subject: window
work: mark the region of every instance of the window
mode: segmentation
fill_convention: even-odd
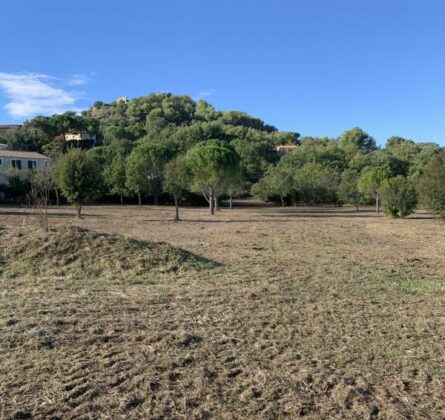
[[[28,163],[28,169],[36,169],[37,163],[37,161],[33,161],[29,160]]]
[[[18,168],[16,169],[21,170],[22,166],[22,164],[21,160],[16,160],[14,159],[11,161],[13,169],[14,168]]]

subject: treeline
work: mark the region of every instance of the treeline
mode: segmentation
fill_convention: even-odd
[[[6,142],[10,149],[37,151],[52,157],[55,162],[54,182],[67,199],[78,204],[94,199],[99,200],[107,195],[118,195],[121,201],[126,197],[137,197],[140,204],[147,196],[157,203],[162,193],[169,192],[177,205],[183,197],[192,192],[202,194],[208,203],[211,213],[218,209],[220,198],[251,194],[264,200],[285,205],[330,203],[359,205],[375,202],[377,212],[381,202],[386,213],[394,217],[404,217],[414,209],[419,200],[439,215],[445,215],[444,151],[435,143],[419,143],[399,137],[389,138],[384,148],[378,148],[374,139],[359,128],[348,129],[338,139],[303,137],[294,132],[282,132],[258,119],[237,111],[218,111],[205,101],[194,102],[190,97],[167,94],[154,94],[149,96],[106,104],[97,101],[92,108],[79,115],[67,113],[50,117],[37,117],[6,133],[0,142]],[[97,136],[97,143],[87,151],[68,151],[69,146],[65,139],[66,134],[75,131],[83,131]],[[296,144],[300,146],[280,159],[275,150],[278,144]]]
[[[318,138],[302,138],[300,147],[291,153],[284,156],[277,164],[270,167],[263,178],[253,186],[252,192],[264,200],[285,204],[304,204],[327,203],[351,204],[357,207],[361,204],[368,204],[374,200],[378,213],[380,201],[383,203],[385,212],[394,217],[404,217],[414,209],[420,194],[426,205],[425,172],[431,171],[431,165],[438,160],[443,152],[439,146],[433,143],[418,143],[399,137],[391,137],[383,148],[378,148],[373,138],[359,128],[354,128],[343,133],[338,139]]]

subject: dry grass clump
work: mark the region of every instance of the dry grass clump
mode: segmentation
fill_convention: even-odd
[[[145,273],[160,272],[174,272],[186,269],[198,269],[212,266],[212,262],[164,242],[152,242],[136,240],[119,235],[102,233],[75,226],[62,227],[52,228],[48,232],[30,227],[5,229],[0,231],[0,253],[1,271],[10,276],[31,275],[58,277],[91,276],[140,276]]]

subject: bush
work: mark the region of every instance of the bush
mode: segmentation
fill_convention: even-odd
[[[418,181],[417,188],[421,203],[425,205],[432,213],[445,220],[445,155],[444,153],[430,161],[425,167]]]
[[[380,187],[379,191],[382,201],[383,209],[386,215],[395,218],[403,218],[412,213],[416,207],[417,203],[417,197],[414,189],[404,176],[397,176],[383,181]]]

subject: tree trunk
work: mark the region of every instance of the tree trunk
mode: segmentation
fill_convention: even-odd
[[[141,194],[139,192],[138,195],[138,203],[140,207],[142,204]]]
[[[379,195],[377,193],[376,198],[376,214],[379,215],[380,211]]]
[[[178,198],[176,194],[173,195],[175,207],[175,222],[176,222],[180,221],[179,214],[179,202]]]
[[[159,199],[159,194],[160,193],[156,192],[154,194],[154,205],[156,205],[157,207]]]
[[[281,205],[283,208],[285,206],[284,199],[282,195],[280,195]]]
[[[123,195],[121,192],[120,197],[120,203],[122,206],[123,202]]]
[[[214,205],[215,211],[219,211],[219,200],[218,196],[215,195],[214,198]]]
[[[211,190],[209,198],[209,210],[211,215],[214,215],[214,210],[215,212],[214,206],[215,202],[214,198],[214,194],[213,190]]]
[[[55,188],[56,202],[57,207],[60,207],[60,201],[59,192],[57,188]]]
[[[359,205],[357,204],[354,206],[356,207],[356,211],[359,211]]]
[[[203,188],[202,193],[203,195],[208,204],[210,205],[210,202],[211,198],[207,196],[205,191]]]
[[[77,201],[76,204],[76,206],[77,218],[79,218],[80,220],[81,216],[82,203],[81,201]]]
[[[229,208],[232,209],[233,207],[233,198],[231,195],[229,198]]]

